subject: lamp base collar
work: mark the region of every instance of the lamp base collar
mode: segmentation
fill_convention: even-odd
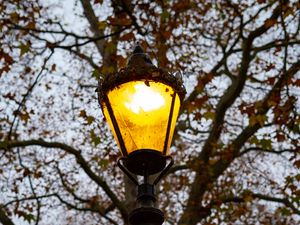
[[[129,215],[129,221],[131,225],[162,225],[164,221],[164,215],[162,211],[153,207],[139,207],[141,208],[134,209]]]
[[[144,175],[144,171],[147,170],[148,175],[151,175],[159,172],[163,170],[166,165],[166,159],[161,152],[157,151],[158,150],[146,149],[141,149],[132,152],[129,154],[124,162],[127,169],[132,173],[138,175]]]

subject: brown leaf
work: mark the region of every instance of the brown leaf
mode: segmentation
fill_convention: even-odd
[[[268,78],[267,82],[272,85],[274,85],[275,81],[275,77],[271,77],[269,78]]]
[[[120,40],[125,41],[129,41],[134,39],[134,35],[131,31],[130,33],[127,33],[121,36],[120,39]]]
[[[285,137],[283,134],[278,133],[276,136],[278,142],[282,142],[285,141],[286,138]]]
[[[273,64],[268,64],[266,67],[265,71],[268,71],[266,72],[270,71],[270,70],[275,68],[275,65]]]
[[[274,25],[274,23],[275,25],[277,21],[275,20],[277,19],[267,19],[265,22],[265,26],[268,28]]]
[[[20,112],[18,115],[22,121],[27,122],[28,122],[28,121],[30,118],[30,116],[28,112]]]
[[[85,110],[81,110],[79,114],[80,117],[86,118],[87,116],[86,111]]]
[[[10,65],[11,64],[14,62],[13,58],[8,54],[6,53],[2,50],[0,50],[0,59],[3,58],[4,58],[5,62]]]
[[[51,71],[56,71],[56,64],[53,64],[51,67]]]
[[[103,0],[94,0],[94,4],[102,4],[103,2]]]

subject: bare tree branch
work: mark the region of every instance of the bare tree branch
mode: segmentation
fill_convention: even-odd
[[[35,224],[38,225],[40,220],[41,203],[40,202],[39,198],[37,198],[37,193],[36,195],[35,187],[33,185],[32,179],[29,168],[24,165],[20,152],[19,148],[17,148],[17,154],[20,166],[24,169],[24,170],[29,171],[27,178],[28,176],[29,185],[32,193],[35,198],[37,205],[37,210]]]
[[[72,147],[62,143],[56,142],[47,142],[41,139],[37,140],[18,141],[4,142],[0,142],[0,148],[5,149],[20,147],[35,146],[33,145],[49,148],[58,148],[63,150],[76,157],[77,162],[90,178],[94,181],[102,188],[119,210],[124,220],[128,219],[127,218],[127,211],[123,204],[122,203],[118,198],[112,191],[106,182],[94,173],[89,166],[87,161],[84,159],[79,150],[77,150]]]
[[[55,196],[55,194],[47,194],[45,195],[38,195],[32,196],[21,198],[17,198],[13,200],[6,202],[2,207],[0,204],[0,209],[1,209],[10,205],[17,202],[21,202],[33,200],[39,199],[48,198]]]
[[[247,153],[254,151],[263,152],[267,153],[280,155],[281,154],[286,152],[291,153],[295,153],[296,151],[296,149],[287,149],[277,150],[267,149],[256,147],[250,147],[252,148],[247,148],[240,152],[239,156],[241,156]]]
[[[290,202],[288,198],[283,198],[275,197],[263,194],[250,192],[246,194],[248,195],[247,196],[254,199],[263,200],[271,202],[279,203],[284,205],[289,208],[295,213],[300,215],[300,210],[294,206],[292,202]],[[244,197],[232,196],[226,197],[222,196],[216,201],[212,201],[207,208],[210,208],[215,205],[220,205],[220,203],[224,204],[233,202],[236,203],[242,203],[246,202]]]
[[[7,216],[2,207],[0,209],[0,222],[4,225],[14,225],[14,224],[11,219]]]
[[[129,2],[127,1],[122,0],[119,2],[121,2],[120,4],[121,6],[130,18],[134,27],[135,27],[139,34],[144,35],[148,34],[147,33],[147,30],[143,31],[143,30],[139,25],[137,22],[137,18],[134,16],[133,12],[133,8],[130,0]],[[118,1],[115,2],[118,3]]]
[[[234,102],[241,92],[245,84],[250,63],[252,59],[251,54],[251,49],[254,39],[260,36],[270,29],[272,27],[266,22],[269,20],[274,21],[278,19],[281,13],[281,7],[279,4],[273,11],[271,17],[266,20],[264,24],[249,33],[248,37],[243,41],[243,45],[242,59],[237,78],[233,80],[231,86],[227,89],[217,105],[212,128],[209,136],[204,145],[199,157],[194,162],[194,167],[198,172],[192,185],[187,205],[179,223],[194,225],[205,217],[192,217],[189,215],[197,215],[201,207],[201,201],[195,201],[195,199],[201,198],[207,189],[207,185],[215,181],[231,163],[238,154],[242,146],[248,139],[251,136],[260,128],[259,124],[246,128],[239,137],[235,140],[233,144],[228,147],[224,154],[215,164],[211,165],[209,164],[209,160],[212,153],[216,151],[218,140],[223,129],[224,117],[227,110]],[[295,65],[289,70],[289,74],[282,75],[280,80],[274,87],[273,92],[271,92],[267,98],[275,92],[278,92],[281,88],[283,77],[296,73],[295,69],[300,65],[300,60],[299,65]],[[259,113],[265,114],[269,108],[267,102],[264,103],[264,108],[259,111]]]
[[[88,21],[89,22],[91,31],[93,32],[96,38],[99,37],[103,36],[104,34],[103,30],[99,30],[99,21],[97,17],[96,16],[91,4],[90,0],[80,0],[83,7],[84,14]],[[103,57],[104,55],[104,46],[105,42],[103,39],[96,41],[96,45],[99,52]]]
[[[33,90],[34,88],[37,84],[39,80],[39,79],[45,70],[48,62],[52,56],[53,55],[53,51],[51,51],[51,54],[45,59],[40,71],[36,77],[36,78],[29,88],[28,89],[26,93],[24,94],[22,99],[18,106],[17,110],[14,113],[14,115],[13,120],[11,124],[10,129],[7,136],[7,140],[10,140],[14,127],[15,122],[26,102],[26,101]]]
[[[246,142],[257,130],[261,128],[261,124],[257,123],[256,124],[247,126],[232,143],[228,146],[227,150],[226,150],[222,153],[224,157],[221,156],[221,159],[213,166],[214,174],[217,177],[221,174],[240,153],[240,150],[242,147]],[[266,96],[262,102],[261,106],[258,110],[258,114],[265,115],[272,106],[268,103],[270,99],[279,94],[287,78],[293,75],[300,70],[300,59],[299,61],[295,63],[283,74],[281,76],[276,83],[272,89]]]

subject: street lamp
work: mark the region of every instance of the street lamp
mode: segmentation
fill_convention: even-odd
[[[155,198],[154,187],[173,164],[173,160],[168,154],[172,139],[181,103],[185,94],[185,89],[182,83],[181,76],[175,76],[163,69],[155,67],[148,56],[143,51],[140,45],[137,44],[131,56],[128,61],[128,66],[115,73],[107,75],[104,79],[99,82],[98,93],[99,101],[104,115],[111,129],[123,156],[118,161],[118,165],[122,170],[138,187],[138,193],[137,197],[138,207],[129,214],[129,222],[133,225],[151,224],[155,225],[159,225],[163,223],[164,217],[162,212],[154,207]],[[148,176],[161,172],[151,185],[149,182]],[[131,174],[143,176],[143,183],[139,184],[135,177]],[[170,161],[167,166],[167,160]]]

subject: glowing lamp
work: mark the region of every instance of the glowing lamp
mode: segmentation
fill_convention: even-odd
[[[100,83],[98,89],[100,104],[105,117],[108,122],[122,154],[126,159],[125,164],[129,171],[135,174],[143,175],[146,165],[148,174],[153,174],[162,170],[166,164],[166,160],[172,140],[172,138],[181,103],[185,93],[181,78],[154,66],[149,58],[138,44],[128,62],[128,66],[116,73],[107,75]]]

